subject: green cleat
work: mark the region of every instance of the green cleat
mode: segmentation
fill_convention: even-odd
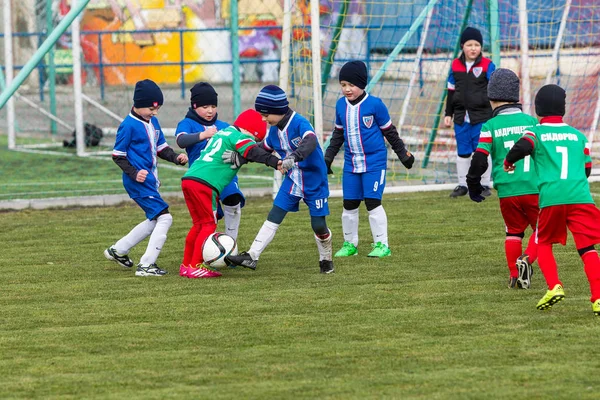
[[[381,258],[389,256],[391,256],[391,251],[388,246],[380,242],[375,243],[377,244],[372,244],[373,249],[368,255],[368,257],[376,257]]]
[[[596,301],[592,303],[592,309],[594,313],[596,316],[600,316],[600,299],[597,299]]]
[[[546,310],[551,308],[555,304],[559,302],[564,299],[565,295],[563,288],[560,284],[556,284],[552,290],[548,290],[544,297],[537,304],[536,308],[540,310]],[[599,309],[600,312],[600,306]]]
[[[334,257],[346,257],[353,256],[358,254],[358,250],[356,246],[353,244],[349,242],[345,241],[341,249],[335,253]]]

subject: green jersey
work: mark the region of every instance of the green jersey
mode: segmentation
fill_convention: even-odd
[[[533,151],[532,156],[535,161],[539,180],[540,198],[540,208],[557,205],[594,203],[590,191],[585,171],[585,166],[591,166],[590,146],[584,134],[569,125],[562,123],[544,123],[526,130],[524,137],[530,140],[533,144]]]
[[[184,175],[184,178],[197,178],[207,183],[221,193],[224,187],[228,185],[237,173],[239,169],[231,169],[231,165],[222,161],[222,154],[227,150],[236,151],[243,156],[246,155],[248,150],[256,144],[255,140],[251,135],[243,133],[238,130],[233,126],[229,126],[215,134],[209,141],[197,160],[193,164]]]
[[[511,148],[523,135],[526,129],[537,124],[536,118],[526,114],[515,108],[511,108],[487,121],[482,126],[478,148],[492,157],[492,176],[494,187],[497,191],[500,198],[539,193],[537,176],[534,164],[529,155],[515,164],[515,170],[511,172],[505,172],[503,166],[506,155]]]

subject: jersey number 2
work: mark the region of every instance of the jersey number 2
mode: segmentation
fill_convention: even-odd
[[[530,170],[530,156],[526,156],[524,159],[524,167],[523,172],[529,172]],[[513,141],[508,141],[504,142],[504,147],[509,149],[509,150],[514,146],[515,142]],[[513,174],[514,173],[514,169],[513,171],[508,172],[509,174]]]
[[[213,141],[211,137],[211,139],[207,149],[211,149],[202,157],[202,160],[209,162],[213,162],[213,158],[212,156],[217,152],[218,152],[222,145],[222,138],[218,138],[217,140]]]

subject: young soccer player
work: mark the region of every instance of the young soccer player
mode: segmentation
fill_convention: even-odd
[[[461,35],[460,42],[463,50],[459,58],[453,60],[447,84],[448,91],[446,105],[444,122],[445,126],[450,127],[454,119],[454,128],[457,150],[457,165],[458,185],[449,196],[452,198],[467,195],[466,175],[470,166],[471,156],[477,148],[482,124],[492,117],[492,110],[487,95],[487,85],[495,66],[493,62],[482,55],[482,48],[483,40],[481,32],[477,28],[467,27]],[[487,197],[491,195],[490,186],[491,169],[489,167],[483,176],[483,196]]]
[[[343,182],[343,205],[342,222],[344,241],[342,248],[336,253],[334,257],[346,257],[358,254],[358,242],[359,206],[363,199],[368,212],[373,241],[372,250],[367,256],[383,258],[391,255],[388,241],[387,216],[381,202],[384,189],[387,164],[387,150],[384,138],[388,141],[404,166],[409,170],[414,162],[414,157],[406,148],[391,120],[388,110],[382,100],[365,92],[368,76],[366,65],[361,61],[350,61],[341,68],[339,76],[343,97],[337,101],[335,127],[331,137],[330,144],[325,153],[325,160],[329,173],[331,165],[341,146],[345,143]]]
[[[497,191],[500,202],[500,209],[506,226],[505,252],[509,273],[508,287],[529,289],[531,284],[532,264],[537,259],[537,246],[535,242],[535,232],[539,210],[538,204],[539,200],[536,174],[534,162],[528,157],[524,160],[518,162],[514,171],[510,173],[505,172],[503,166],[504,158],[510,149],[523,135],[525,129],[537,124],[537,119],[522,112],[522,107],[519,103],[520,93],[520,81],[517,75],[509,69],[499,68],[491,75],[487,90],[487,95],[493,109],[493,117],[483,124],[478,146],[472,158],[470,168],[466,178],[470,198],[477,203],[486,199],[482,194],[485,189],[481,184],[481,177],[488,168],[488,156],[491,156],[494,187]],[[529,239],[527,247],[523,255],[522,244],[525,232],[529,225],[533,231]]]
[[[255,269],[260,255],[273,239],[278,228],[288,212],[295,212],[299,210],[299,203],[302,199],[308,207],[312,226],[319,253],[319,262],[320,272],[325,274],[334,273],[332,258],[332,235],[326,224],[326,217],[329,213],[328,202],[329,193],[326,167],[321,148],[313,128],[307,119],[290,109],[286,94],[282,89],[274,85],[267,85],[259,93],[255,102],[255,108],[266,122],[271,126],[261,146],[268,151],[276,151],[282,158],[282,169],[285,174],[282,184],[274,201],[273,206],[249,250],[238,255],[228,257],[233,264]]]
[[[537,304],[537,308],[541,310],[548,309],[565,297],[563,285],[558,276],[557,266],[552,249],[554,243],[565,245],[567,237],[567,229],[572,233],[577,250],[584,264],[584,269],[590,285],[592,308],[595,315],[600,315],[600,260],[594,245],[600,243],[600,211],[594,204],[587,179],[591,172],[590,144],[583,133],[563,122],[567,95],[563,89],[556,85],[545,85],[538,92],[535,98],[535,108],[540,124],[527,129],[522,137],[507,154],[504,163],[504,170],[510,172],[517,168],[516,162],[530,155],[535,160],[538,174],[540,194],[539,199],[540,212],[537,225],[538,263],[548,286],[548,291]]]
[[[163,95],[156,83],[150,80],[136,82],[133,99],[133,106],[130,113],[120,125],[118,129],[112,157],[114,161],[123,171],[122,178],[125,189],[129,195],[144,211],[147,219],[136,226],[125,236],[104,251],[105,257],[127,268],[131,268],[134,262],[127,256],[132,248],[144,239],[150,236],[146,251],[142,257],[135,272],[135,276],[164,276],[167,272],[157,266],[156,261],[166,240],[168,231],[172,223],[172,217],[169,212],[168,205],[161,197],[158,191],[159,186],[157,156],[178,165],[185,165],[188,160],[187,154],[176,154],[166,142],[156,116],[163,102]]]
[[[177,126],[175,134],[177,143],[180,148],[185,148],[189,158],[190,169],[203,150],[207,145],[208,140],[217,132],[229,126],[229,124],[218,119],[218,95],[213,87],[209,83],[201,82],[196,84],[191,88],[190,107],[185,117]],[[245,203],[245,197],[239,188],[237,174],[232,180],[221,192],[217,215],[220,220],[224,215],[226,233],[236,239],[238,234],[241,216],[241,209]]]
[[[196,161],[182,178],[182,187],[186,203],[193,221],[193,225],[186,238],[183,262],[180,267],[180,275],[189,278],[212,278],[221,276],[221,273],[203,265],[202,246],[207,237],[216,231],[216,216],[218,197],[237,173],[241,164],[234,155],[240,154],[247,160],[264,163],[276,169],[282,162],[275,156],[257,146],[255,140],[261,140],[265,137],[267,127],[260,114],[253,110],[246,110],[238,116],[234,124],[216,133],[211,139]]]

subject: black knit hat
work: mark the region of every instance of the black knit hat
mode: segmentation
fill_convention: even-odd
[[[266,85],[259,93],[255,101],[255,108],[259,113],[266,114],[271,114],[282,115],[286,114],[289,109],[289,104],[285,92],[279,87],[275,85]]]
[[[488,99],[493,101],[514,102],[519,102],[520,96],[520,81],[517,75],[512,70],[504,68],[497,68],[492,74],[489,81],[487,89]]]
[[[566,104],[566,91],[558,85],[550,84],[542,87],[535,96],[535,106],[536,114],[541,117],[550,116],[564,116]]]
[[[156,83],[151,80],[145,79],[147,80],[138,81],[136,84],[133,97],[134,107],[136,108],[157,107],[162,105],[164,100],[162,91],[161,90]]]
[[[346,81],[364,90],[367,84],[368,76],[367,68],[364,62],[356,60],[345,63],[340,70],[339,75],[339,81]]]
[[[470,27],[467,27],[462,33],[460,39],[460,44],[461,46],[465,44],[466,42],[470,40],[474,40],[478,42],[482,45],[483,45],[483,38],[481,33],[478,29]]]
[[[211,105],[218,106],[218,95],[213,87],[209,83],[201,82],[196,84],[190,89],[191,95],[190,101],[192,109],[196,109],[197,107]]]

